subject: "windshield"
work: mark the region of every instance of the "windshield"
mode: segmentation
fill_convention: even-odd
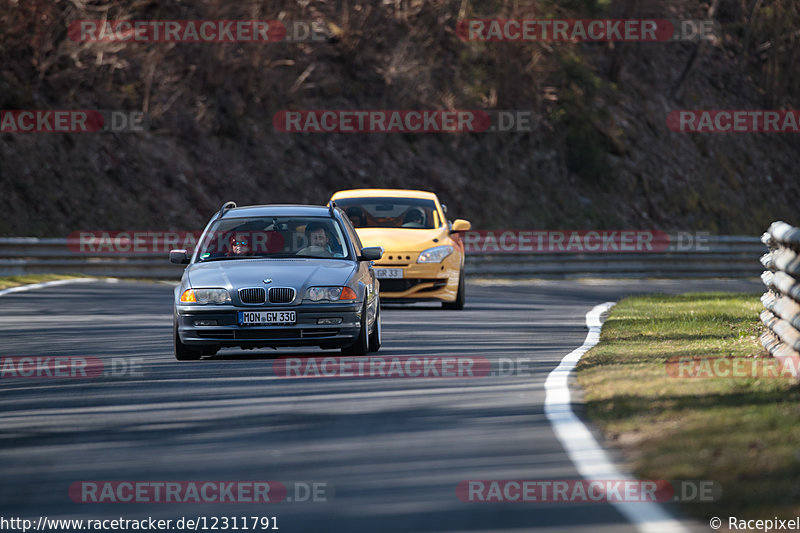
[[[439,226],[439,219],[434,200],[407,198],[376,198],[353,198],[337,199],[336,203],[348,216],[354,227],[359,228],[365,227],[386,228],[433,229]]]
[[[345,259],[349,257],[348,248],[340,227],[333,219],[320,217],[252,217],[250,218],[228,218],[217,221],[209,229],[199,244],[198,261],[203,262],[215,260],[300,257]]]

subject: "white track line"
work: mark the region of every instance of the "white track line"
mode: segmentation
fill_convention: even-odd
[[[82,283],[98,281],[96,278],[74,278],[72,279],[68,279],[45,282],[18,286],[0,290],[0,296],[12,293],[23,292],[31,290],[75,283]]]
[[[603,320],[602,315],[610,310],[615,302],[607,302],[596,306],[586,315],[586,323],[589,331],[583,345],[565,356],[557,368],[549,374],[545,383],[546,396],[545,403],[545,413],[558,439],[581,476],[587,480],[611,480],[632,481],[636,479],[618,470],[588,429],[572,411],[568,379],[570,373],[584,354],[598,343]],[[622,514],[642,533],[688,533],[688,529],[672,517],[660,504],[648,502],[610,502]]]

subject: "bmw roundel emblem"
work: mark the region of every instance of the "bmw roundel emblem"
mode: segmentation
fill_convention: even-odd
[[[271,278],[267,278],[263,280],[264,285],[265,284],[269,284],[272,283],[273,280]]]

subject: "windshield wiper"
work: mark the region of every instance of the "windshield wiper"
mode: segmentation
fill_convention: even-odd
[[[302,259],[337,259],[341,260],[342,259],[346,259],[346,257],[329,256],[307,255],[296,255],[294,256],[290,256],[292,257]]]
[[[276,259],[295,258],[299,256],[292,254],[272,254],[267,256],[257,255],[227,256],[215,257],[206,259],[202,259],[198,262],[207,262],[227,260],[244,259]]]
[[[216,257],[212,258],[202,259],[198,262],[209,262],[227,260],[246,259],[250,258],[254,258],[257,256],[222,256],[220,257]]]

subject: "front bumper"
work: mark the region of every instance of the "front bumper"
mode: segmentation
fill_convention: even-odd
[[[334,348],[347,346],[355,342],[361,330],[362,302],[345,303],[303,304],[296,306],[201,306],[177,305],[175,311],[179,335],[182,343],[192,347],[210,346],[255,348],[262,347],[319,346],[325,348]],[[238,321],[238,311],[296,311],[296,324],[288,325],[254,326],[239,326]],[[319,318],[342,318],[341,324],[318,324]],[[199,320],[216,320],[217,325],[209,326],[195,324]]]
[[[382,302],[403,301],[409,302],[418,301],[439,301],[452,302],[456,300],[458,289],[461,266],[459,257],[452,253],[441,263],[426,264],[422,263],[404,263],[400,261],[382,260],[374,264],[374,268],[401,268],[403,272],[403,278],[380,278],[380,293]],[[384,254],[388,255],[397,256],[392,254]]]

